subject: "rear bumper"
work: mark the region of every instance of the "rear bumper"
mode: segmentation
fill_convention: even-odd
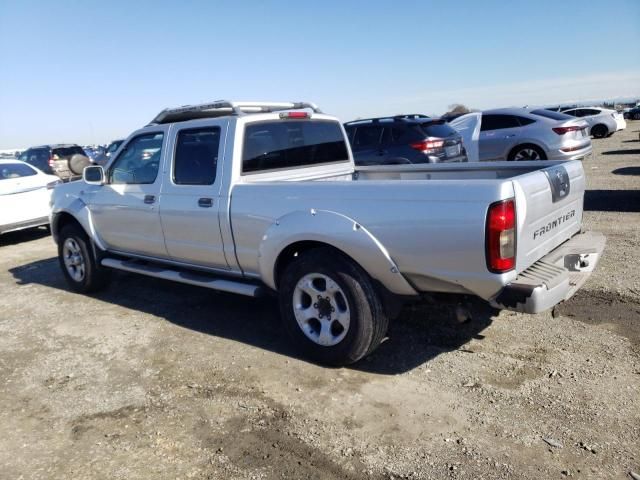
[[[551,252],[524,271],[512,282],[504,287],[490,302],[493,307],[527,313],[538,313],[548,309],[563,301],[568,299],[584,284],[595,268],[605,247],[606,237],[599,232],[587,232],[578,234]]]

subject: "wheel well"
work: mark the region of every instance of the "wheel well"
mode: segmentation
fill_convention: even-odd
[[[337,254],[344,256],[353,261],[351,258],[342,251],[335,247],[329,244],[317,241],[300,241],[287,246],[279,255],[275,263],[274,272],[274,278],[277,288],[279,281],[280,275],[293,260],[304,252],[317,248],[329,248],[335,250]]]
[[[537,150],[543,155],[546,160],[547,156],[545,149],[533,143],[523,143],[515,146],[511,149],[509,153],[507,158],[509,159],[513,159],[517,150],[523,148],[527,147],[536,149]]]
[[[54,238],[57,241],[60,232],[65,226],[70,225],[76,225],[84,231],[84,229],[78,220],[70,214],[66,212],[58,213],[54,218],[51,230]]]

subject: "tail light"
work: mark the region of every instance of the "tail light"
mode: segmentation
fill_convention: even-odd
[[[516,224],[515,203],[513,199],[494,203],[489,208],[487,217],[486,236],[486,242],[487,264],[489,270],[494,273],[503,273],[513,269],[515,267],[516,245]]]
[[[574,131],[579,131],[583,129],[583,127],[577,126],[569,126],[565,127],[556,127],[552,128],[553,131],[559,135],[563,135],[566,133]]]
[[[53,168],[54,160],[53,156],[50,156],[49,160],[48,158],[48,163],[49,167]]]
[[[426,154],[433,153],[440,149],[444,146],[444,140],[425,140],[409,144],[413,148]]]
[[[52,190],[58,185],[62,183],[63,182],[59,180],[55,180],[55,181],[47,183],[46,185],[46,189],[48,190]]]

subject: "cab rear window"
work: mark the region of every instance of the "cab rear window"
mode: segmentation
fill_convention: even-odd
[[[281,120],[248,124],[245,129],[242,166],[243,173],[253,173],[273,170],[306,167],[330,163],[349,161],[348,152],[343,133],[339,123],[331,121],[311,120]]]

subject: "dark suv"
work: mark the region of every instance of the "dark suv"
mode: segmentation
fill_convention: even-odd
[[[467,157],[460,134],[441,119],[432,118],[422,115],[403,115],[399,116],[368,119],[349,122],[344,125],[351,145],[356,166],[450,162],[467,162]]]
[[[79,146],[74,144],[55,144],[29,148],[20,155],[19,159],[35,167],[48,174],[54,174],[65,180],[80,176],[84,167],[90,164],[90,161],[83,149]]]

